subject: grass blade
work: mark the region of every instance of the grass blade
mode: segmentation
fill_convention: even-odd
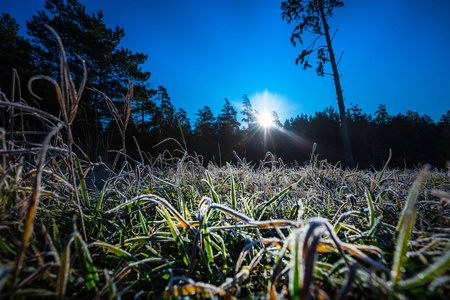
[[[170,296],[179,297],[184,297],[197,294],[202,294],[204,291],[211,295],[212,299],[215,294],[219,295],[225,299],[233,300],[235,298],[222,289],[213,285],[205,283],[199,282],[193,282],[181,286],[179,285],[174,286],[169,290],[164,293],[164,298],[169,298]]]
[[[264,212],[265,210],[276,201],[282,197],[300,183],[303,178],[302,176],[298,181],[286,188],[273,197],[268,201],[264,203],[259,207],[256,215],[259,215],[259,219],[260,221],[264,214]]]
[[[105,270],[104,271],[105,278],[109,293],[109,299],[120,300],[121,298],[117,291],[117,288],[113,281],[108,274],[108,272],[109,271]]]
[[[57,299],[64,299],[65,297],[67,282],[70,270],[70,248],[74,238],[74,236],[72,236],[68,242],[61,257],[60,265],[57,278],[57,289],[56,293]]]
[[[147,227],[144,217],[140,209],[138,212],[138,213],[141,227],[143,231],[143,234],[146,235],[148,234]]]
[[[384,180],[384,176],[386,171],[388,167],[388,165],[392,157],[392,149],[389,149],[389,155],[387,160],[378,178],[377,184],[380,185]]]
[[[36,212],[39,201],[41,186],[43,166],[45,160],[47,149],[53,136],[62,128],[62,124],[60,124],[52,130],[48,135],[45,140],[43,144],[37,160],[36,166],[37,170],[34,180],[32,193],[29,202],[29,206],[26,215],[26,219],[25,228],[23,233],[22,240],[13,274],[11,285],[15,285],[22,266],[23,261],[26,247],[28,243],[33,230],[33,226]]]
[[[212,179],[208,171],[205,171],[205,172],[207,179],[208,180],[203,179],[202,182],[206,183],[210,189],[211,191],[211,196],[215,203],[220,203],[218,195],[216,191],[215,190]]]
[[[211,267],[209,266],[214,264],[214,260],[212,248],[208,228],[208,217],[211,205],[211,199],[207,197],[203,197],[199,204],[199,210],[198,208],[199,213],[198,217],[200,221],[201,231],[202,229],[200,239],[203,245],[203,250],[205,250],[207,255],[208,263],[208,269],[211,273]]]
[[[81,272],[84,277],[86,283],[86,287],[88,291],[93,289],[97,290],[97,286],[99,279],[96,270],[94,266],[93,261],[87,246],[79,234],[75,234],[75,244],[77,253],[77,257],[79,261]]]
[[[372,228],[375,224],[375,211],[373,202],[372,197],[368,189],[365,190],[365,191],[367,202],[368,200],[369,210],[369,220],[370,228]]]
[[[113,253],[118,257],[124,258],[128,261],[133,262],[138,261],[138,259],[128,252],[116,246],[102,242],[94,242],[88,245],[89,247],[94,246],[100,247],[105,249]]]
[[[301,237],[300,230],[294,232],[293,235],[291,249],[291,253],[292,257],[291,259],[289,287],[290,293],[292,298],[299,298],[302,290],[302,275],[303,271],[302,264],[302,255],[301,251],[302,247],[301,248],[302,241]]]
[[[81,193],[85,206],[89,208],[90,206],[89,196],[88,195],[86,185],[85,178],[81,165],[77,156],[75,155],[74,154],[74,159],[78,177],[79,181],[80,189]]]
[[[405,205],[402,211],[399,223],[396,231],[397,239],[394,254],[394,260],[391,272],[391,279],[396,286],[401,279],[401,270],[405,260],[408,244],[413,230],[416,213],[416,205],[421,187],[427,176],[430,167],[426,166],[421,172],[411,188]]]
[[[433,279],[443,272],[450,270],[450,251],[447,249],[446,253],[432,264],[428,268],[421,272],[417,274],[413,277],[403,281],[399,281],[399,287],[406,290],[413,288],[417,286],[422,285]]]
[[[166,208],[161,206],[160,210],[162,211],[162,215],[163,215],[167,222],[172,235],[176,242],[179,250],[182,252],[183,256],[183,260],[187,266],[189,265],[190,257],[189,253],[183,241],[182,236],[179,231],[177,227],[175,226],[168,213]]]
[[[230,178],[230,191],[231,205],[232,209],[236,210],[236,198],[235,181],[233,176],[231,173]]]

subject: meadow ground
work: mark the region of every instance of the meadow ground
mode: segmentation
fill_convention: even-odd
[[[367,171],[363,170],[343,170],[313,156],[309,164],[303,167],[288,167],[270,155],[255,168],[241,159],[237,165],[203,167],[197,158],[185,155],[181,158],[157,158],[149,164],[125,163],[122,169],[115,172],[104,165],[73,159],[77,177],[72,182],[67,161],[51,154],[40,166],[4,158],[1,171],[0,283],[2,298],[53,296],[72,298],[170,298],[187,296],[196,298],[296,298],[343,299],[374,299],[381,296],[391,299],[445,298],[449,288],[449,172],[428,169]],[[94,185],[96,170],[103,168],[103,185]]]

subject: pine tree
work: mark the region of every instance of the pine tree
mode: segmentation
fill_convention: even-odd
[[[158,87],[157,95],[157,99],[159,103],[160,101],[160,107],[159,107],[161,115],[161,121],[165,124],[171,126],[175,125],[175,120],[174,116],[175,110],[171,102],[167,89],[162,86]]]
[[[190,133],[191,131],[191,126],[189,118],[187,117],[187,113],[184,109],[180,108],[179,108],[176,114],[176,116],[180,125],[183,129],[185,132]]]
[[[204,106],[203,109],[199,109],[197,113],[194,114],[198,117],[197,118],[194,124],[194,128],[195,134],[199,136],[200,137],[211,137],[214,135],[215,131],[215,123],[216,119],[213,114],[212,110],[207,106]]]
[[[32,54],[32,49],[30,41],[24,38],[18,34],[19,26],[15,19],[3,12],[0,18],[0,89],[10,101],[14,101],[18,100],[18,97],[13,97],[17,99],[13,99],[12,88],[13,69],[17,70],[21,82],[16,81],[16,87],[15,91],[17,96],[19,90],[19,83],[21,87],[21,92],[26,91],[26,83],[31,76],[36,74],[36,66]]]
[[[332,45],[332,38],[329,32],[328,20],[333,14],[333,9],[341,7],[344,5],[342,1],[334,0],[314,0],[306,1],[291,0],[282,2],[282,18],[289,23],[293,21],[298,21],[299,23],[295,28],[290,39],[293,45],[296,46],[297,41],[303,44],[302,36],[305,31],[314,33],[318,36],[311,45],[304,49],[296,60],[296,64],[300,63],[304,69],[312,67],[308,60],[310,55],[315,52],[317,55],[317,66],[316,71],[319,76],[329,75],[333,76],[336,92],[339,110],[341,132],[346,164],[352,168],[354,164],[347,125],[346,113],[338,68],[339,61],[336,63],[335,54]],[[332,69],[332,74],[325,73],[323,65],[330,61]],[[316,46],[318,39],[324,35],[326,41],[326,45]]]
[[[45,5],[46,11],[40,11],[27,23],[28,33],[32,38],[34,49],[34,54],[41,70],[45,70],[45,74],[57,79],[59,68],[59,56],[58,47],[54,37],[44,28],[44,24],[48,24],[56,30],[61,37],[67,52],[68,59],[75,82],[80,81],[82,77],[82,71],[79,58],[85,60],[88,74],[87,87],[94,88],[106,94],[113,100],[119,100],[116,105],[120,106],[122,95],[126,93],[129,80],[136,85],[144,85],[150,76],[150,72],[143,71],[140,66],[146,61],[147,56],[142,53],[132,53],[129,49],[119,48],[119,44],[125,35],[125,31],[117,26],[113,29],[107,27],[103,20],[103,12],[99,11],[95,14],[88,14],[85,7],[76,0],[46,0]],[[80,111],[85,111],[90,122],[95,121],[98,125],[110,118],[107,108],[101,96],[96,93],[86,90],[81,101]]]
[[[225,98],[225,103],[221,111],[222,113],[218,115],[217,119],[218,123],[219,131],[224,133],[225,132],[229,133],[230,134],[236,134],[239,129],[240,124],[237,120],[237,113],[236,111],[230,103],[228,99]]]
[[[276,111],[272,111],[270,114],[271,114],[273,125],[274,123],[274,126],[278,127],[282,127],[282,125],[280,121],[278,113]]]
[[[178,130],[178,126],[175,117],[175,109],[171,102],[167,89],[162,86],[159,86],[157,91],[156,98],[156,103],[159,104],[152,119],[151,124],[151,131],[157,132],[156,139],[158,143],[169,138],[174,138]],[[165,145],[166,148],[170,148],[173,144],[171,143]],[[159,146],[156,148],[158,153],[159,150]]]
[[[185,150],[187,150],[189,146],[190,147],[192,132],[191,124],[189,118],[187,117],[187,113],[184,109],[180,108],[179,108],[177,112],[175,113],[176,121],[178,126],[178,130],[175,132],[175,136],[174,136],[177,141],[183,144]]]
[[[390,118],[390,117],[387,111],[386,106],[385,104],[380,104],[382,105],[379,105],[375,113],[375,118],[374,120],[375,124],[386,124],[389,122]]]
[[[141,129],[145,130],[149,130],[149,119],[155,114],[156,106],[155,102],[151,99],[156,93],[156,91],[144,85],[137,85],[134,89],[135,92],[134,95],[133,107],[132,112]]]
[[[202,156],[204,160],[205,165],[210,161],[214,161],[214,159],[217,147],[216,125],[216,119],[212,111],[209,106],[204,106],[203,108],[198,110],[195,114],[197,117],[194,122],[194,127],[193,150]]]
[[[217,135],[220,146],[221,151],[221,155],[222,161],[229,161],[232,157],[232,151],[238,149],[240,145],[241,137],[239,129],[240,124],[237,119],[237,112],[230,103],[228,99],[225,98],[225,103],[221,111],[222,113],[218,115],[217,120]]]
[[[255,121],[255,113],[252,107],[250,100],[246,94],[244,94],[242,98],[243,100],[243,104],[244,110],[240,111],[242,112],[240,113],[244,115],[244,118],[242,118],[242,122],[248,123],[247,124],[247,130],[250,130],[252,123],[256,122]]]

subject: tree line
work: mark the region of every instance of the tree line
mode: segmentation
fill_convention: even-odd
[[[258,113],[252,107],[250,99],[244,94],[242,99],[243,111],[237,112],[228,99],[224,99],[222,110],[216,116],[208,105],[198,109],[195,120],[191,123],[185,110],[173,106],[168,90],[162,86],[154,88],[149,84],[150,72],[142,70],[142,66],[148,55],[119,47],[120,41],[126,35],[122,27],[108,28],[103,21],[103,13],[88,14],[85,7],[76,0],[46,0],[45,11],[39,11],[27,24],[29,40],[18,34],[19,26],[10,15],[3,13],[0,18],[0,85],[2,93],[12,101],[23,101],[55,115],[59,114],[53,87],[44,81],[35,81],[32,87],[35,95],[31,95],[26,88],[28,79],[35,75],[44,74],[57,79],[59,74],[58,46],[54,37],[43,25],[48,24],[60,34],[65,46],[74,81],[80,83],[83,77],[83,70],[81,61],[85,61],[88,75],[87,88],[83,94],[73,128],[74,141],[93,161],[99,157],[110,162],[113,156],[109,151],[121,149],[123,142],[118,128],[101,92],[111,99],[119,113],[128,113],[122,99],[133,82],[133,98],[125,143],[128,155],[137,159],[141,153],[147,153],[151,158],[158,155],[181,156],[185,150],[200,155],[206,165],[210,161],[220,164],[240,158],[257,165],[269,152],[283,160],[287,164],[300,164],[309,159],[314,144],[318,145],[315,151],[323,158],[335,163],[345,159],[341,127],[342,112],[330,107],[311,116],[302,114],[281,123],[275,111],[271,113],[277,126],[265,129],[257,124]],[[394,155],[390,165],[400,167],[428,163],[442,168],[450,156],[450,110],[435,122],[428,116],[409,111],[405,114],[389,115],[385,105],[380,105],[374,115],[363,113],[357,105],[351,105],[344,113],[346,119],[354,161],[361,167],[380,167],[387,158],[390,148]],[[44,126],[25,117],[24,124],[31,130],[39,131]],[[7,129],[14,125],[3,109],[1,126]]]

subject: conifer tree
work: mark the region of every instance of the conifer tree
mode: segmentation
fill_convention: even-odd
[[[237,113],[231,104],[228,99],[225,98],[225,103],[221,111],[222,113],[218,115],[217,120],[217,127],[218,125],[217,133],[220,145],[222,158],[225,162],[230,159],[232,155],[232,151],[239,149],[239,143],[241,139],[239,128],[240,124],[237,119]]]
[[[239,128],[240,124],[237,120],[237,113],[226,97],[225,99],[225,103],[221,111],[222,113],[218,115],[217,119],[218,123],[219,131],[223,133],[227,132],[228,133],[232,134],[237,132]]]
[[[188,133],[192,132],[191,131],[191,124],[189,118],[187,117],[187,113],[184,109],[180,108],[179,108],[176,114],[176,116],[180,125],[183,129],[185,131]]]
[[[162,86],[159,86],[156,96],[156,103],[159,103],[159,107],[157,107],[155,114],[152,119],[152,125],[150,130],[157,131],[157,141],[158,143],[168,138],[174,138],[175,134],[178,129],[177,123],[175,117],[175,109],[171,102],[167,89]],[[168,147],[172,144],[169,144],[165,147]],[[156,148],[159,150],[159,147]]]
[[[215,129],[215,123],[216,119],[213,114],[212,110],[208,106],[204,106],[201,110],[200,108],[197,113],[194,114],[198,117],[195,121],[194,126],[195,134],[201,137],[209,136],[209,137],[213,136]]]
[[[244,110],[240,111],[242,112],[240,113],[244,115],[244,119],[243,117],[242,122],[245,122],[247,125],[247,130],[249,130],[250,129],[252,124],[255,120],[255,114],[251,104],[250,100],[246,94],[244,94],[242,98],[243,100],[243,104]]]
[[[4,93],[9,100],[14,101],[18,99],[12,99],[12,88],[13,68],[17,71],[21,82],[16,82],[16,90],[17,92],[19,83],[22,87],[21,92],[25,92],[26,83],[31,76],[36,74],[36,66],[32,54],[32,49],[30,41],[24,38],[18,34],[19,26],[15,19],[8,14],[2,13],[0,17],[0,91]]]
[[[283,1],[281,6],[282,12],[282,18],[289,23],[293,21],[298,23],[293,32],[290,40],[295,47],[297,42],[303,43],[302,37],[305,32],[310,32],[319,36],[305,49],[304,48],[296,60],[296,64],[300,63],[304,69],[312,67],[309,61],[309,56],[315,52],[317,55],[317,66],[316,71],[319,76],[329,75],[333,76],[337,98],[339,111],[342,140],[344,148],[346,166],[353,167],[353,157],[348,133],[346,113],[340,79],[338,68],[339,61],[336,61],[332,43],[332,37],[329,31],[328,19],[333,15],[333,10],[344,5],[342,1],[336,0],[311,0],[307,1],[291,0],[287,1]],[[332,73],[325,73],[323,65],[329,61],[332,68]],[[321,37],[325,37],[326,44],[317,46],[317,42]]]
[[[145,88],[145,82],[150,78],[150,72],[143,71],[141,65],[147,60],[147,55],[140,53],[133,53],[129,49],[119,48],[119,44],[125,35],[124,30],[117,26],[113,29],[108,27],[104,22],[102,10],[92,15],[86,12],[86,7],[76,0],[45,0],[45,11],[40,11],[27,23],[28,33],[32,38],[34,49],[34,54],[41,70],[45,70],[45,74],[57,79],[59,72],[59,50],[54,37],[43,25],[47,24],[55,29],[61,37],[65,46],[71,71],[76,82],[81,80],[82,72],[80,58],[86,61],[88,77],[86,87],[93,88],[105,93],[113,100],[120,100],[117,104],[119,106],[123,95],[127,92],[129,80],[137,86],[141,85]],[[91,122],[95,121],[99,124],[106,119],[110,118],[107,108],[100,95],[86,90],[81,101],[82,110],[86,111],[87,117]]]
[[[137,122],[139,123],[139,127],[145,130],[148,130],[150,118],[154,115],[156,109],[156,105],[152,98],[156,93],[156,91],[147,87],[142,85],[137,85],[134,90],[135,91],[134,96],[133,107],[132,112],[135,117]]]

